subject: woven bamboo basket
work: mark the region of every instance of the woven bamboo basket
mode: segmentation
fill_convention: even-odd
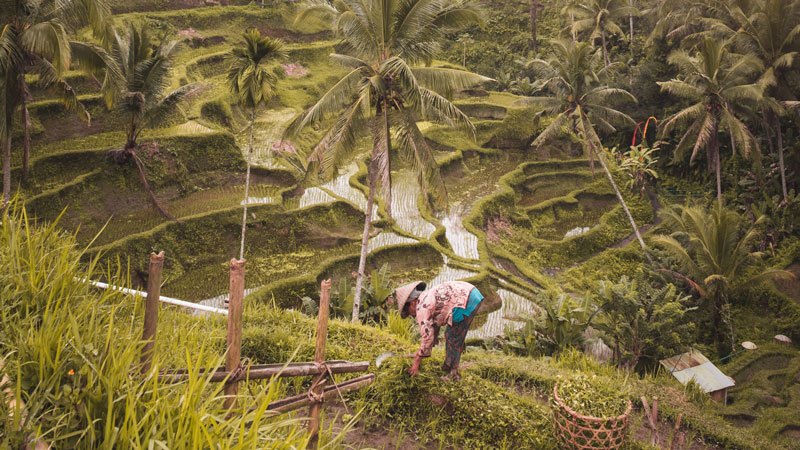
[[[562,401],[558,394],[558,383],[553,389],[554,401],[553,411],[554,415],[555,433],[559,444],[559,448],[575,450],[611,450],[621,448],[627,435],[628,421],[632,408],[632,404],[629,399],[624,413],[616,417],[596,417],[583,415],[573,410]]]

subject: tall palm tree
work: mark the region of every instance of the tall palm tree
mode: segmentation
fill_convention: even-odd
[[[600,39],[604,62],[607,68],[611,63],[607,46],[607,36],[612,35],[626,36],[624,32],[617,22],[638,14],[638,9],[629,5],[623,0],[591,0],[587,1],[571,1],[565,9],[574,19],[571,28],[573,35],[588,32],[591,40]]]
[[[112,92],[111,100],[128,118],[126,140],[123,148],[111,152],[112,159],[120,163],[132,162],[137,170],[140,182],[148,195],[151,203],[161,214],[170,219],[174,219],[160,204],[148,182],[143,162],[137,152],[137,142],[142,132],[165,118],[176,110],[180,102],[194,89],[194,85],[185,85],[165,94],[170,84],[169,76],[178,46],[177,41],[164,41],[157,43],[153,40],[147,28],[130,25],[125,34],[114,32],[109,45],[116,65],[124,80],[122,92]]]
[[[602,144],[596,128],[608,133],[616,131],[612,123],[624,124],[635,126],[635,122],[626,114],[612,107],[616,100],[636,102],[635,97],[626,90],[610,87],[604,83],[607,71],[598,59],[598,55],[588,43],[558,40],[552,42],[555,55],[550,61],[538,59],[532,60],[528,65],[544,76],[544,87],[551,95],[546,97],[533,97],[529,101],[544,108],[543,113],[554,117],[552,121],[530,145],[537,147],[567,132],[576,135],[582,140],[585,152],[590,158],[594,171],[594,158],[597,157],[631,225],[637,239],[648,258],[647,248],[642,238],[638,227],[614,179],[602,153]]]
[[[256,109],[260,105],[265,105],[274,94],[277,78],[271,69],[274,62],[287,57],[284,41],[261,36],[259,29],[251,28],[244,32],[243,41],[240,46],[232,48],[227,57],[230,68],[227,75],[230,92],[234,94],[241,105],[250,109],[250,120],[247,165],[243,211],[242,230],[240,252],[240,259],[244,259],[244,250],[250,182],[251,164]]]
[[[761,253],[752,251],[759,236],[758,226],[765,220],[763,216],[749,227],[739,214],[716,202],[710,209],[700,206],[689,206],[673,205],[661,212],[666,228],[673,230],[673,234],[655,236],[652,241],[674,258],[678,270],[668,272],[691,287],[710,308],[714,338],[722,353],[732,349],[734,344],[732,329],[729,343],[723,342],[721,329],[724,320],[730,326],[729,318],[724,317],[729,305],[730,294],[738,288],[772,278],[791,276],[785,271],[764,268],[761,264]]]
[[[788,202],[788,194],[785,171],[783,140],[780,117],[786,115],[788,107],[797,106],[797,96],[792,90],[789,79],[800,80],[796,73],[797,65],[800,60],[800,1],[766,0],[757,0],[747,10],[736,4],[726,5],[727,16],[731,18],[730,22],[718,21],[715,25],[715,30],[719,31],[727,38],[734,38],[736,43],[744,51],[753,53],[761,60],[763,67],[759,77],[759,83],[765,87],[763,109],[765,126],[775,134],[781,181],[783,200]],[[767,139],[771,149],[774,143],[769,135]]]
[[[20,108],[23,135],[22,176],[26,177],[29,170],[30,146],[30,119],[28,107],[32,94],[25,74],[38,74],[38,84],[42,87],[58,86],[67,109],[78,109],[88,122],[90,116],[77,99],[77,94],[64,78],[65,72],[75,65],[89,71],[96,72],[106,67],[107,56],[101,47],[89,43],[71,39],[69,33],[88,24],[97,36],[103,37],[111,10],[105,0],[11,0],[0,3],[0,87],[3,97],[1,138],[4,149],[3,166],[3,203],[7,203],[10,196],[11,142],[13,134],[13,115]]]
[[[417,120],[429,120],[457,126],[473,136],[475,131],[472,122],[447,98],[457,91],[488,80],[484,77],[462,70],[417,66],[433,59],[447,33],[480,22],[480,14],[472,0],[339,0],[330,5],[323,1],[313,3],[310,12],[324,11],[330,16],[333,29],[341,39],[341,53],[330,56],[348,69],[348,73],[290,125],[288,135],[295,134],[308,125],[320,122],[334,114],[338,114],[325,135],[308,156],[313,170],[330,177],[352,152],[358,150],[356,142],[359,135],[371,133],[373,143],[368,168],[368,196],[352,319],[358,321],[368,242],[376,192],[379,188],[390,214],[391,178],[390,157],[394,143],[399,152],[411,161],[426,198],[437,207],[445,206],[446,191],[431,150],[417,126]]]
[[[698,48],[695,57],[680,49],[670,54],[668,61],[677,67],[681,78],[658,83],[662,91],[687,100],[693,104],[668,117],[662,124],[662,134],[666,136],[678,127],[687,125],[675,150],[678,156],[692,146],[691,161],[693,162],[701,150],[705,150],[709,165],[715,171],[718,202],[722,200],[721,165],[719,134],[726,131],[730,136],[732,151],[738,151],[747,158],[753,153],[759,154],[758,143],[741,117],[745,116],[747,112],[744,108],[747,104],[757,104],[762,98],[763,86],[752,82],[762,66],[758,58],[751,54],[735,55],[728,51],[727,44],[711,38],[705,38]]]

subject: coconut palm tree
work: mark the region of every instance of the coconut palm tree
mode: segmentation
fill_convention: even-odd
[[[783,137],[780,118],[788,113],[787,108],[798,106],[797,97],[790,85],[789,78],[793,78],[797,82],[797,66],[800,61],[800,1],[758,0],[751,4],[749,9],[744,9],[738,4],[726,5],[726,15],[731,21],[717,21],[713,29],[719,32],[726,38],[733,38],[738,46],[745,52],[751,52],[759,58],[763,66],[758,82],[765,87],[763,109],[765,126],[775,134],[781,181],[783,200],[788,202],[788,193],[785,172]],[[773,139],[767,136],[768,145],[773,149]]]
[[[164,40],[158,44],[153,40],[147,28],[130,25],[124,35],[118,32],[114,33],[109,44],[114,61],[124,80],[121,91],[113,91],[109,97],[114,105],[128,117],[126,140],[122,149],[112,151],[110,154],[114,160],[121,164],[130,162],[136,167],[140,182],[148,195],[151,203],[161,214],[170,219],[174,219],[160,204],[148,182],[143,162],[137,152],[138,145],[137,141],[143,131],[163,120],[177,109],[179,103],[194,89],[194,85],[185,85],[165,94],[170,84],[169,76],[178,45],[177,41]]]
[[[391,181],[390,154],[394,148],[411,162],[426,198],[437,207],[445,206],[446,191],[432,152],[417,125],[417,120],[429,120],[457,126],[474,137],[474,127],[469,118],[447,99],[457,91],[488,80],[484,77],[462,70],[418,66],[431,61],[448,33],[480,21],[480,14],[472,0],[338,0],[331,5],[324,1],[313,3],[307,14],[322,12],[330,17],[333,29],[341,38],[340,53],[330,56],[347,68],[348,73],[291,124],[287,131],[289,137],[311,124],[319,123],[333,114],[337,115],[327,132],[309,155],[312,170],[329,177],[357,148],[356,141],[360,135],[372,134],[372,148],[368,166],[368,196],[352,319],[358,321],[362,287],[376,191],[380,189],[388,212],[391,214]]]
[[[565,10],[574,20],[571,25],[571,30],[574,35],[589,31],[591,40],[600,39],[603,57],[606,68],[611,64],[608,52],[607,37],[611,35],[617,35],[626,36],[624,32],[617,22],[638,14],[638,9],[629,5],[623,0],[591,0],[587,1],[573,1],[568,4]]]
[[[676,269],[666,271],[691,287],[710,310],[712,321],[712,331],[721,353],[731,350],[734,344],[732,329],[730,329],[730,343],[723,342],[722,329],[723,321],[731,326],[729,317],[725,317],[729,307],[730,296],[736,289],[768,279],[791,276],[788,272],[764,268],[761,264],[761,253],[752,251],[759,236],[759,227],[766,217],[761,217],[753,224],[748,226],[742,216],[716,202],[710,209],[700,206],[689,206],[673,205],[661,212],[666,228],[673,230],[673,234],[655,236],[652,241],[667,252],[675,261]]]
[[[11,141],[14,132],[12,116],[20,109],[23,135],[22,176],[26,177],[29,170],[30,146],[30,118],[27,105],[31,100],[31,93],[26,74],[38,74],[38,85],[43,87],[57,86],[62,95],[65,106],[69,109],[77,109],[88,121],[90,117],[77,98],[77,94],[64,78],[65,72],[75,65],[93,73],[106,67],[107,56],[101,47],[90,43],[70,39],[70,32],[88,24],[97,36],[103,37],[110,14],[110,6],[103,0],[13,0],[0,3],[0,87],[3,97],[1,138],[4,149],[3,166],[3,203],[7,203],[10,196]]]
[[[668,61],[679,69],[680,78],[658,83],[662,91],[690,101],[691,105],[668,117],[662,124],[662,135],[667,136],[679,127],[687,126],[675,150],[678,157],[691,146],[692,150],[690,161],[693,162],[701,150],[705,150],[709,166],[716,173],[717,199],[722,202],[721,163],[719,133],[726,132],[730,135],[732,151],[738,151],[747,158],[753,153],[759,154],[758,143],[741,117],[745,116],[747,112],[744,108],[748,103],[754,105],[761,101],[763,86],[752,83],[762,66],[759,60],[753,54],[735,55],[728,51],[727,44],[711,38],[705,38],[698,48],[695,57],[680,49],[670,54]]]
[[[528,65],[543,76],[543,85],[550,95],[546,97],[532,97],[529,102],[544,108],[542,113],[553,117],[552,121],[530,145],[537,147],[567,132],[578,136],[583,143],[585,152],[590,158],[594,171],[594,157],[598,158],[611,185],[632,226],[635,236],[648,257],[647,248],[631,213],[614,179],[602,153],[602,144],[596,129],[609,133],[616,131],[612,123],[619,123],[635,126],[635,122],[626,114],[612,107],[613,103],[619,100],[636,102],[635,96],[624,90],[610,87],[603,82],[607,72],[598,59],[598,55],[588,43],[558,40],[552,42],[555,55],[550,61],[538,59],[532,60]]]
[[[227,57],[229,68],[227,76],[230,92],[236,96],[238,101],[241,105],[250,109],[250,120],[247,165],[243,211],[242,231],[240,251],[240,259],[244,259],[244,250],[251,167],[251,161],[253,150],[253,137],[255,122],[255,114],[258,106],[266,104],[273,95],[277,78],[271,69],[271,65],[287,56],[284,42],[280,40],[262,36],[259,30],[252,28],[244,32],[243,41],[240,46],[232,48]]]

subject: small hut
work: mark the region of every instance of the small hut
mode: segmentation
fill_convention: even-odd
[[[713,400],[720,402],[727,403],[727,393],[729,388],[735,385],[734,380],[723,373],[701,353],[693,349],[688,352],[666,359],[660,361],[660,364],[666,369],[679,381],[684,385],[693,380],[704,392],[709,394]]]

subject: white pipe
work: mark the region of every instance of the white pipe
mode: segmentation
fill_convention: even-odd
[[[225,309],[218,308],[167,297],[161,296],[159,301],[196,310],[227,315],[228,311]],[[83,280],[95,287],[103,289],[110,289],[134,296],[146,298],[147,294],[146,292],[131,289],[112,285],[106,283],[88,280]]]

